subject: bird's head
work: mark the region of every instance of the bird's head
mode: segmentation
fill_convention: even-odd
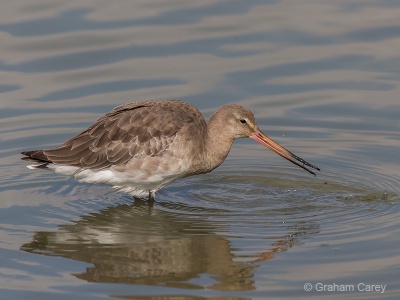
[[[235,104],[228,104],[220,108],[210,119],[209,125],[210,124],[214,125],[212,127],[216,128],[220,137],[230,142],[238,138],[251,138],[294,164],[304,169],[310,173],[316,175],[314,172],[307,168],[308,167],[313,169],[320,170],[319,168],[307,162],[303,159],[289,151],[271,139],[258,128],[255,118],[252,112],[242,106]]]

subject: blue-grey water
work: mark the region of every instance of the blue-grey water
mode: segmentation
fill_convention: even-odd
[[[0,299],[134,299],[163,300],[298,298],[337,299],[399,299],[400,295],[400,117],[400,1],[297,1],[293,0],[259,1],[156,1],[96,1],[22,0],[2,2],[0,13]],[[157,193],[157,202],[151,210],[144,201],[133,201],[129,195],[116,192],[107,186],[84,184],[44,170],[29,170],[21,159],[20,151],[54,147],[85,129],[98,118],[119,104],[148,99],[182,99],[198,107],[207,119],[222,104],[239,103],[254,111],[260,128],[272,138],[293,152],[321,168],[316,178],[248,139],[236,141],[225,163],[212,173],[175,182]]]

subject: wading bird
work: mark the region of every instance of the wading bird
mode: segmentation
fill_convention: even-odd
[[[223,163],[231,148],[233,141],[238,138],[251,138],[298,166],[315,175],[309,168],[321,170],[295,155],[266,136],[257,126],[253,113],[249,110],[237,104],[224,105],[213,114],[207,124],[199,110],[190,104],[179,100],[153,100],[155,101],[135,102],[119,106],[99,119],[86,130],[54,149],[26,151],[22,153],[25,160],[34,160],[35,164],[26,166],[31,169],[42,168],[50,169],[58,173],[76,178],[81,182],[108,184],[117,189],[129,193],[135,197],[148,197],[150,205],[154,202],[155,192],[174,181],[181,178],[210,172]]]

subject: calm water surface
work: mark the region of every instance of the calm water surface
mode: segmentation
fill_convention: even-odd
[[[234,299],[297,298],[396,299],[400,298],[400,184],[400,125],[399,121],[400,107],[400,3],[396,1],[234,1],[71,1],[26,0],[2,3],[0,16],[0,299]],[[20,151],[53,147],[85,129],[99,117],[121,103],[149,99],[183,99],[199,107],[207,118],[221,105],[234,102],[246,106],[255,112],[260,128],[279,143],[322,169],[315,178],[250,140],[236,141],[226,163],[212,173],[179,181],[160,191],[153,209],[105,186],[83,184],[43,170],[28,170],[20,159]],[[384,285],[386,290],[370,291],[371,285]],[[333,284],[347,289],[331,291]],[[312,291],[304,291],[305,283],[310,283]]]

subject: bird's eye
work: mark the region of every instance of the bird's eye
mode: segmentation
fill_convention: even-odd
[[[247,123],[245,119],[240,119],[240,123],[245,124]]]

